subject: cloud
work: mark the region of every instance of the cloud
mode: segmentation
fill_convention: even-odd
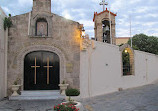
[[[12,13],[14,16],[14,12],[13,14],[12,11],[8,8],[4,6],[0,7],[3,9],[6,14],[7,15]]]
[[[20,8],[22,6],[28,6],[33,4],[33,0],[18,0]]]
[[[117,34],[116,32],[117,36],[118,37],[129,37],[130,35],[130,30],[122,28],[118,28],[120,29],[117,29]]]
[[[7,13],[8,13],[12,12],[6,7],[3,7],[2,5],[2,9]]]
[[[158,25],[158,22],[145,22],[147,23],[143,23],[142,25],[148,27],[153,27],[154,25]]]
[[[91,20],[79,20],[79,23],[84,24],[85,27],[93,27],[94,26],[94,22]]]
[[[88,34],[90,38],[94,37],[94,30],[86,30],[86,32],[85,30],[86,34]]]
[[[143,13],[149,10],[149,8],[147,7],[140,7],[134,10],[136,11],[134,12],[139,13]]]
[[[111,10],[118,11],[118,10],[123,8],[125,4],[126,0],[119,0],[115,1],[115,2],[111,4]]]
[[[130,0],[129,2],[130,4],[134,4],[142,1],[143,0]]]
[[[67,19],[71,19],[72,21],[73,18],[70,14],[68,10],[64,10],[62,13],[62,16],[66,18]]]
[[[156,14],[152,13],[150,13],[145,15],[147,17],[152,17],[157,18],[158,16],[157,12]]]
[[[119,36],[124,37],[129,36],[129,24],[130,22],[129,15],[131,15],[132,27],[132,35],[139,33],[143,33],[151,35],[155,34],[155,36],[158,32],[158,22],[157,24],[158,12],[157,1],[155,0],[150,0],[146,1],[142,0],[107,0],[109,3],[108,7],[111,7],[111,11],[115,13],[117,12],[116,21],[116,34],[117,38]],[[94,37],[94,24],[92,20],[93,18],[94,10],[95,12],[97,11],[98,13],[102,11],[102,7],[98,4],[103,0],[52,0],[52,12],[65,17],[72,20],[79,22],[85,26],[86,32],[91,36],[89,37]],[[10,13],[13,15],[17,15],[25,13],[31,11],[32,7],[33,0],[1,0],[0,5],[7,15]]]

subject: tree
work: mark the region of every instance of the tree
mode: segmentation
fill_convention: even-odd
[[[135,37],[134,35],[132,39],[133,49],[147,52],[151,53],[156,54],[158,55],[158,38],[153,36],[148,36],[144,34],[136,34]],[[128,44],[131,44],[131,40],[130,41],[129,39]]]

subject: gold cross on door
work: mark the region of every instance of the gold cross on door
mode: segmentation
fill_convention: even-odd
[[[49,68],[52,68],[54,66],[49,66],[49,56],[47,59],[47,66],[43,66],[46,68],[47,68],[47,84],[49,84]]]
[[[34,79],[34,84],[36,84],[36,80],[37,74],[36,75],[37,71],[37,67],[38,68],[41,66],[37,66],[36,63],[36,56],[35,58],[35,66],[31,66],[31,68],[35,68]]]

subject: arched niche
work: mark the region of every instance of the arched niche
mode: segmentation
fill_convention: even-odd
[[[48,36],[48,23],[46,19],[44,18],[40,18],[36,20],[35,31],[35,35],[38,36]]]
[[[122,64],[122,74],[123,76],[134,75],[134,51],[128,44],[124,44],[124,45],[120,47],[121,54]]]
[[[52,37],[52,15],[48,14],[39,14],[35,15],[31,15],[31,19],[30,23],[29,34],[30,37],[40,37],[41,34],[36,33],[39,32],[37,30],[38,28],[37,28],[39,24],[39,30],[41,29],[42,32],[42,25],[43,26],[45,26],[46,27],[44,31],[43,29],[43,32],[45,32],[43,35],[43,37]]]

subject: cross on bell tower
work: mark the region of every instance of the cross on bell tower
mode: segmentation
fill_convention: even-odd
[[[102,0],[102,2],[100,2],[100,5],[103,5],[103,12],[105,9],[105,4],[107,7],[108,3],[109,2],[105,2],[105,0]]]

